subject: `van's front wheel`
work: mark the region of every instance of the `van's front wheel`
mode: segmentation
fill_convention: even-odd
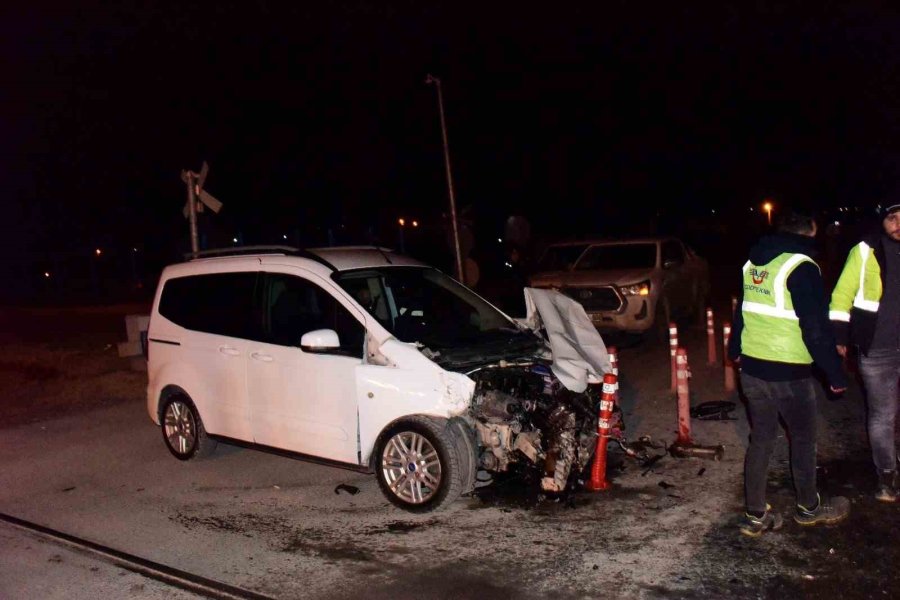
[[[460,496],[462,487],[459,474],[460,464],[452,431],[446,421],[421,417],[409,417],[385,430],[376,447],[376,468],[379,484],[386,497],[397,506],[411,512],[428,512],[440,509]]]

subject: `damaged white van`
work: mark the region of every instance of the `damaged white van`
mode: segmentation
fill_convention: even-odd
[[[182,461],[207,455],[222,441],[376,475],[385,496],[398,507],[415,512],[435,510],[474,488],[477,471],[504,472],[514,465],[536,469],[544,490],[558,493],[574,483],[593,455],[597,433],[597,383],[610,368],[604,345],[580,305],[550,290],[527,290],[529,322],[516,323],[465,286],[432,267],[382,248],[354,247],[301,250],[279,247],[230,249],[165,268],[156,293],[147,338],[148,372],[148,411],[172,454]]]

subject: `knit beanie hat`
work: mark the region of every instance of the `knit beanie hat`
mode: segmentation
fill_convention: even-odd
[[[888,201],[882,203],[877,206],[878,216],[883,219],[893,212],[900,210],[900,202],[892,201]]]

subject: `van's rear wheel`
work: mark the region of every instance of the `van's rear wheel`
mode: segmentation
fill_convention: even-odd
[[[161,427],[166,446],[174,456],[180,460],[187,460],[209,456],[217,445],[216,441],[208,437],[195,406],[188,398],[182,395],[177,395],[167,399],[162,412]]]
[[[454,437],[446,421],[420,417],[409,417],[387,429],[376,446],[376,471],[380,487],[387,498],[396,505],[410,512],[430,512],[444,507],[460,496],[462,489],[459,460]]]

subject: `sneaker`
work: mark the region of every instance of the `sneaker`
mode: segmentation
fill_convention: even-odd
[[[843,520],[849,515],[850,509],[850,502],[846,497],[836,496],[826,500],[817,495],[818,501],[817,505],[814,509],[809,509],[798,504],[794,520],[801,525],[808,526],[812,526],[822,524],[835,524]]]
[[[758,537],[768,530],[779,530],[783,525],[783,519],[780,513],[771,511],[771,506],[767,504],[766,511],[762,517],[757,517],[747,513],[743,515],[740,525],[740,533],[747,536],[754,537]]]
[[[879,481],[878,488],[875,495],[875,499],[882,502],[891,503],[897,502],[898,498],[898,491],[897,486],[896,471],[886,471],[879,474]]]

